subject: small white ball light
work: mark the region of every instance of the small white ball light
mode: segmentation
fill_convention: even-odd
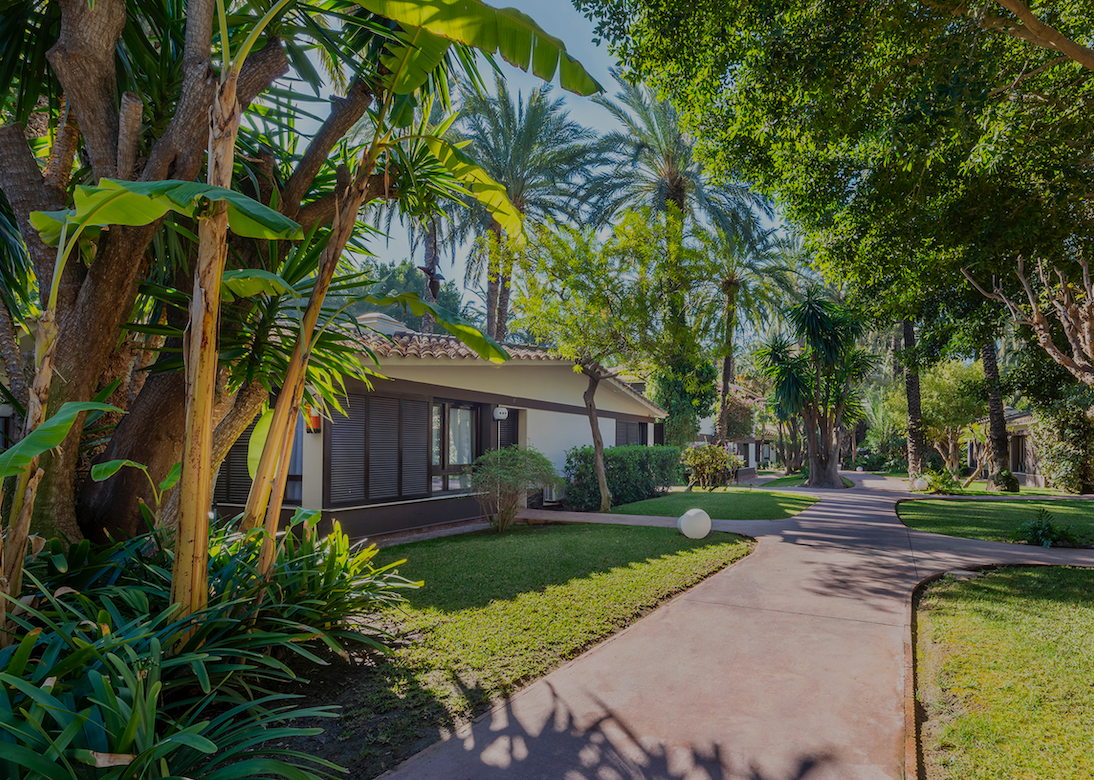
[[[912,487],[914,491],[926,491],[929,487],[929,483],[924,477],[920,477],[914,480]]]
[[[678,520],[678,529],[687,537],[693,539],[701,539],[707,536],[711,529],[711,519],[708,513],[701,509],[693,508],[684,513]]]
[[[856,468],[856,472],[863,472],[864,470],[862,466],[857,466]]]

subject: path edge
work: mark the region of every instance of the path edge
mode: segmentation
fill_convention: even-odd
[[[916,692],[917,688],[916,663],[916,651],[918,624],[916,613],[916,603],[923,589],[946,576],[946,572],[942,571],[928,576],[916,583],[905,599],[904,652],[904,706],[905,728],[904,753],[904,780],[926,780],[920,770],[922,766],[922,752],[920,738],[920,723],[918,718]]]

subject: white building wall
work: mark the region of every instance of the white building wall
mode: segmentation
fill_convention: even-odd
[[[323,444],[324,436],[320,433],[310,433],[304,432],[303,441],[302,505],[306,508],[319,508],[323,506],[323,477],[325,472],[323,459],[324,451]],[[330,424],[326,419],[321,423],[325,426]]]
[[[521,411],[526,438],[524,443],[540,451],[554,464],[560,475],[563,473],[567,451],[575,446],[592,445],[592,434],[587,416],[531,409]],[[598,418],[598,422],[606,447],[615,445],[615,419]]]

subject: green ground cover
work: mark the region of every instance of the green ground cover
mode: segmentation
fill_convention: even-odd
[[[921,737],[927,780],[1088,780],[1094,776],[1094,665],[1094,570],[1059,567],[1016,568],[1012,566],[963,583],[948,579],[929,586],[918,607],[917,695],[927,714]]]
[[[814,503],[815,499],[807,496],[745,487],[729,487],[710,490],[697,488],[690,492],[676,492],[657,498],[632,503],[611,508],[613,513],[636,515],[677,516],[692,508],[700,508],[706,511],[712,519],[737,520],[774,520],[792,517]]]
[[[904,524],[914,529],[951,536],[992,541],[1010,541],[1013,533],[1021,524],[1037,519],[1039,509],[1043,508],[1053,515],[1055,524],[1061,528],[1070,526],[1080,539],[1094,539],[1094,502],[1080,499],[1041,501],[1034,500],[1014,501],[980,501],[929,499],[900,502],[897,507],[898,516]]]
[[[322,738],[310,738],[301,747],[353,769],[354,777],[373,778],[485,710],[499,697],[543,674],[629,624],[670,597],[749,553],[751,543],[733,534],[713,533],[703,540],[688,540],[674,529],[580,524],[513,528],[503,536],[488,532],[419,542],[383,549],[377,559],[381,564],[407,558],[399,573],[426,584],[412,593],[404,609],[384,612],[385,628],[400,638],[393,653],[365,658],[351,670],[339,662],[322,674],[309,674],[308,697],[317,703],[342,705],[339,721],[308,723],[327,729]]]

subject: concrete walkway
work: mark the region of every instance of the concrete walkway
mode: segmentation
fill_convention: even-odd
[[[822,500],[792,519],[777,521],[715,521],[714,528],[757,537],[758,548],[742,561],[713,576],[575,660],[535,682],[449,740],[433,745],[383,777],[396,780],[473,780],[501,778],[569,780],[875,780],[905,777],[907,696],[911,695],[908,662],[910,595],[920,581],[941,571],[1000,563],[1046,563],[1094,566],[1094,551],[1051,549],[952,538],[909,530],[895,517],[895,503],[909,496],[902,481],[848,472],[856,489],[812,492]],[[675,523],[674,518],[599,517],[609,522],[657,525]]]

